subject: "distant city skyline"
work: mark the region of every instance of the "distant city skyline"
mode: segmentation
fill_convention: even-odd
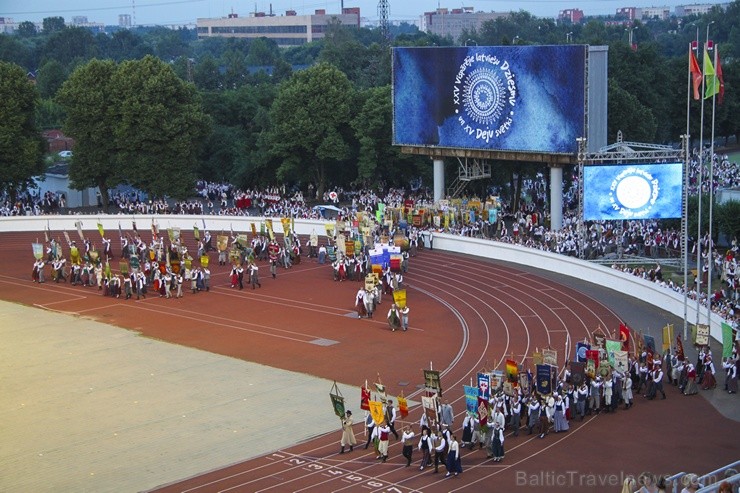
[[[316,9],[325,9],[328,14],[339,13],[342,4],[341,0],[330,1],[312,0],[258,0],[254,1],[202,0],[85,0],[69,0],[62,2],[47,0],[4,0],[0,6],[0,17],[10,17],[16,22],[28,21],[41,22],[45,17],[61,16],[70,25],[74,16],[86,16],[89,22],[118,25],[118,14],[130,14],[135,25],[175,25],[194,24],[198,18],[212,18],[225,17],[233,11],[240,16],[248,16],[255,11],[269,13],[271,5],[274,15],[285,15],[286,10],[294,10],[299,14],[313,14]],[[444,8],[472,7],[476,11],[508,12],[515,6],[515,10],[525,10],[538,17],[555,18],[560,10],[575,8],[583,10],[586,16],[601,15],[613,15],[618,7],[670,7],[672,11],[677,6],[697,3],[705,4],[714,2],[691,2],[676,0],[597,0],[522,0],[515,3],[499,0],[418,0],[410,1],[390,0],[390,20],[416,23],[424,12],[436,10],[438,6]],[[344,7],[359,7],[363,18],[370,22],[377,22],[377,0],[344,0]]]

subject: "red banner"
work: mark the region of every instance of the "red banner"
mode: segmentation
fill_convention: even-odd
[[[594,365],[597,369],[599,365],[599,351],[600,350],[597,349],[593,350],[587,350],[586,353],[586,359],[594,361],[595,365]]]
[[[678,334],[676,340],[676,347],[677,359],[681,361],[685,360],[685,357],[683,345],[680,334]]]
[[[516,362],[512,360],[506,360],[506,372],[508,381],[516,385],[518,381],[518,366]]]
[[[361,389],[361,403],[360,408],[363,410],[369,411],[370,409],[369,405],[370,395],[370,391],[366,388],[363,386]]]
[[[622,343],[622,351],[629,351],[630,329],[624,323],[620,323],[619,329],[620,339]]]

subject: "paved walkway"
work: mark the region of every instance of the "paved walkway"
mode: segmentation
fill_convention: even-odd
[[[27,492],[131,492],[149,489],[278,449],[339,428],[338,420],[330,411],[329,392],[332,382],[141,337],[137,333],[92,321],[0,301],[0,462],[0,491]],[[359,402],[359,388],[340,388],[349,402]]]

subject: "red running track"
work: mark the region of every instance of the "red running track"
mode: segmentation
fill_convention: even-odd
[[[0,298],[82,315],[126,328],[139,330],[143,335],[264,364],[335,380],[340,384],[358,386],[380,374],[390,393],[418,399],[423,372],[431,362],[441,373],[445,395],[456,411],[455,429],[459,434],[464,410],[463,388],[481,368],[501,368],[507,356],[526,363],[526,355],[547,345],[558,350],[560,361],[573,358],[571,341],[581,340],[598,326],[616,329],[620,319],[611,309],[580,290],[522,270],[479,259],[434,251],[423,251],[412,261],[405,279],[411,312],[409,332],[389,332],[382,312],[390,303],[386,297],[375,320],[352,318],[357,282],[332,282],[330,267],[306,259],[289,270],[279,270],[277,280],[269,278],[267,266],[261,267],[262,290],[232,290],[228,284],[228,267],[219,267],[211,255],[212,291],[174,301],[150,297],[140,301],[105,298],[93,289],[56,284],[37,285],[29,282],[33,260],[29,243],[44,234],[0,234],[6,253],[0,260]],[[420,454],[416,450],[413,465],[406,469],[399,441],[391,440],[389,462],[377,462],[372,451],[358,447],[351,453],[338,455],[340,431],[253,459],[160,488],[161,492],[354,491],[391,492],[426,491],[619,491],[624,475],[650,471],[669,474],[680,471],[707,471],[737,458],[738,427],[715,411],[702,397],[683,397],[669,385],[667,400],[647,402],[638,397],[633,409],[572,422],[569,432],[540,439],[524,434],[506,437],[504,462],[493,463],[482,450],[462,450],[463,475],[445,479],[443,466],[438,474],[418,468]],[[421,413],[414,407],[408,419],[415,424]],[[339,342],[328,346],[313,344],[319,338]],[[354,426],[359,441],[363,441],[363,426]],[[697,434],[697,425],[701,422],[701,440],[689,440]],[[347,407],[357,409],[360,403],[349,403]]]

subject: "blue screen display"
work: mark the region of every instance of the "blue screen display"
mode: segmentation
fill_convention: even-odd
[[[585,136],[585,64],[587,47],[579,45],[562,46],[530,46],[393,48],[393,93],[394,113],[393,144],[400,145],[554,153],[573,153],[577,151],[577,138]]]
[[[633,164],[606,166],[584,166],[584,190],[583,211],[585,220],[615,220],[681,218],[682,212],[683,163],[670,163],[668,164]]]

